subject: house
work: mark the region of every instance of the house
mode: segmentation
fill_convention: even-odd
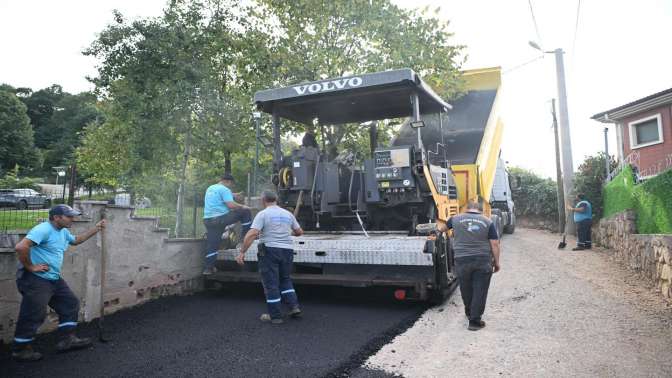
[[[615,124],[617,143],[617,159],[619,163],[628,162],[639,170],[640,177],[645,178],[654,176],[663,171],[672,168],[672,88],[665,90],[609,110],[594,115],[590,118],[602,123]]]

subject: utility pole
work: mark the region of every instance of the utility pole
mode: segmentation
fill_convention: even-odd
[[[610,171],[610,161],[608,143],[608,130],[609,130],[606,126],[604,129],[604,133],[605,153],[605,162],[606,174],[605,178],[608,180],[609,179]]]
[[[553,53],[555,57],[557,86],[558,91],[560,143],[561,147],[563,182],[563,191],[565,199],[571,199],[573,192],[573,160],[572,156],[567,99],[564,65],[563,50],[559,48],[552,51],[544,51],[538,43],[530,40],[529,45],[543,53]],[[573,221],[573,217],[566,217],[565,221],[566,225],[565,229],[568,234],[575,234],[575,225]]]
[[[561,149],[562,153],[563,190],[565,199],[571,199],[573,190],[573,163],[570,132],[566,89],[564,65],[563,50],[559,48],[554,50],[556,65],[556,71],[558,92],[559,114],[559,124]],[[565,231],[571,235],[575,233],[575,225],[573,221],[573,217],[566,217],[566,224]]]
[[[552,99],[552,106],[551,110],[552,114],[555,144],[556,166],[557,201],[558,211],[558,217],[559,233],[565,233],[565,209],[561,163],[559,141],[559,133],[555,107],[555,99]]]
[[[260,124],[261,112],[253,112],[253,117],[255,121],[255,158],[253,164],[253,170],[251,190],[251,194],[247,193],[249,197],[256,196],[257,192],[257,182],[259,154]]]

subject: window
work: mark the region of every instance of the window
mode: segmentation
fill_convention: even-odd
[[[632,149],[639,148],[664,142],[663,141],[662,128],[662,123],[660,114],[648,117],[629,123],[630,145]]]

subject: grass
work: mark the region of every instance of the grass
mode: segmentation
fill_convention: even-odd
[[[0,231],[5,231],[24,230],[29,229],[41,222],[48,219],[48,210],[37,210],[33,209],[23,210],[10,209],[0,208]]]

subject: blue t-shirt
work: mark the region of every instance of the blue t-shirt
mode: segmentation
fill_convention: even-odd
[[[574,222],[577,223],[586,220],[592,219],[592,206],[589,202],[584,200],[585,201],[581,201],[575,206],[578,208],[582,208],[585,210],[582,212],[574,211]]]
[[[66,249],[75,242],[76,238],[65,228],[58,230],[48,221],[40,224],[31,229],[25,237],[37,245],[31,247],[30,252],[30,260],[33,265],[42,264],[48,264],[49,270],[45,272],[35,272],[34,274],[42,278],[50,280],[57,280],[60,278],[63,255]]]
[[[230,210],[225,203],[234,201],[233,194],[229,188],[220,183],[218,183],[208,187],[205,195],[204,214],[203,218],[205,219],[220,216],[227,214]]]

